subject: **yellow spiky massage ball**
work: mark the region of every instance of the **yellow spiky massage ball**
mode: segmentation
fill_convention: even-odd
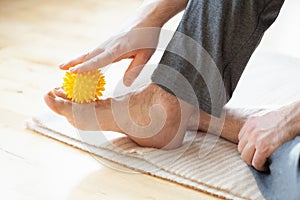
[[[100,70],[91,70],[93,71],[84,72],[75,74],[68,71],[65,74],[65,76],[63,80],[63,88],[68,98],[77,103],[89,103],[95,101],[104,94],[101,93],[105,90],[105,78],[103,74],[102,74]]]

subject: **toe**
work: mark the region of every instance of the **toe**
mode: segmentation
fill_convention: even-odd
[[[58,97],[60,97],[64,99],[68,99],[65,93],[63,88],[62,87],[58,87],[53,89],[53,93]]]
[[[67,104],[66,100],[65,100],[61,98],[56,96],[53,92],[54,91],[51,91],[46,94],[45,93],[44,100],[45,102],[49,108],[58,114],[63,115],[63,111],[67,105]]]

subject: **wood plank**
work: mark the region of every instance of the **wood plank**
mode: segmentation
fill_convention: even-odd
[[[118,30],[120,25],[137,7],[142,2],[138,0],[115,0],[109,1],[87,0],[60,0],[46,1],[30,0],[22,1],[0,0],[0,7],[0,134],[0,175],[1,199],[43,199],[47,200],[54,199],[175,199],[216,199],[209,195],[166,181],[143,174],[129,173],[124,173],[101,164],[99,160],[86,153],[54,140],[25,129],[24,120],[47,109],[42,98],[43,94],[50,88],[60,85],[63,73],[56,68],[59,63],[69,58],[95,47]],[[115,165],[109,162],[109,166]]]

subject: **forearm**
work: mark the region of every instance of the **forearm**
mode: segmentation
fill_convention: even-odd
[[[181,11],[185,9],[188,0],[145,0],[142,5],[138,8],[137,12],[124,24],[122,29],[125,30],[136,28],[151,27],[161,27],[170,19],[174,16]]]

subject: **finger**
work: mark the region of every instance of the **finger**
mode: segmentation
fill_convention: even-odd
[[[238,135],[238,139],[241,140],[241,139],[244,135],[247,129],[248,129],[248,126],[247,121],[242,127]]]
[[[126,71],[123,78],[123,83],[127,86],[133,85],[132,84],[137,77],[138,76],[149,59],[150,58],[148,58],[141,54],[137,54],[135,58],[132,61]]]
[[[241,128],[243,129],[239,132],[242,134],[239,134],[239,138],[238,149],[239,153],[242,153],[245,147],[248,142],[249,135],[251,134],[250,130],[248,129],[248,125],[246,124]]]
[[[266,171],[267,169],[265,165],[266,161],[267,161],[267,157],[263,154],[259,153],[261,152],[256,151],[253,157],[252,164],[252,166],[256,169],[260,171]]]
[[[238,146],[238,152],[241,153],[242,153],[248,141],[246,137],[244,137],[239,141]]]
[[[87,61],[103,52],[105,50],[103,49],[100,48],[96,49],[92,51],[82,55],[74,59],[60,65],[59,66],[60,69],[67,70],[70,68]]]
[[[267,135],[260,137],[258,142],[256,142],[256,152],[253,158],[252,164],[254,168],[261,171],[265,171],[267,168],[265,167],[265,163],[268,157],[279,147],[278,143],[274,142],[276,141],[276,136],[270,137]]]
[[[247,144],[243,150],[241,154],[241,156],[244,162],[245,162],[249,165],[252,165],[252,162],[255,151],[255,146],[253,144],[249,143],[247,143]]]
[[[127,53],[122,55],[114,60],[113,63],[116,62],[118,62],[124,59],[134,59],[136,54],[136,52],[134,51],[130,52]]]
[[[94,70],[105,66],[112,63],[117,57],[115,53],[107,52],[109,51],[105,51],[103,52],[97,56],[83,63],[77,65],[77,66],[70,68],[70,71],[73,73],[79,73]]]

